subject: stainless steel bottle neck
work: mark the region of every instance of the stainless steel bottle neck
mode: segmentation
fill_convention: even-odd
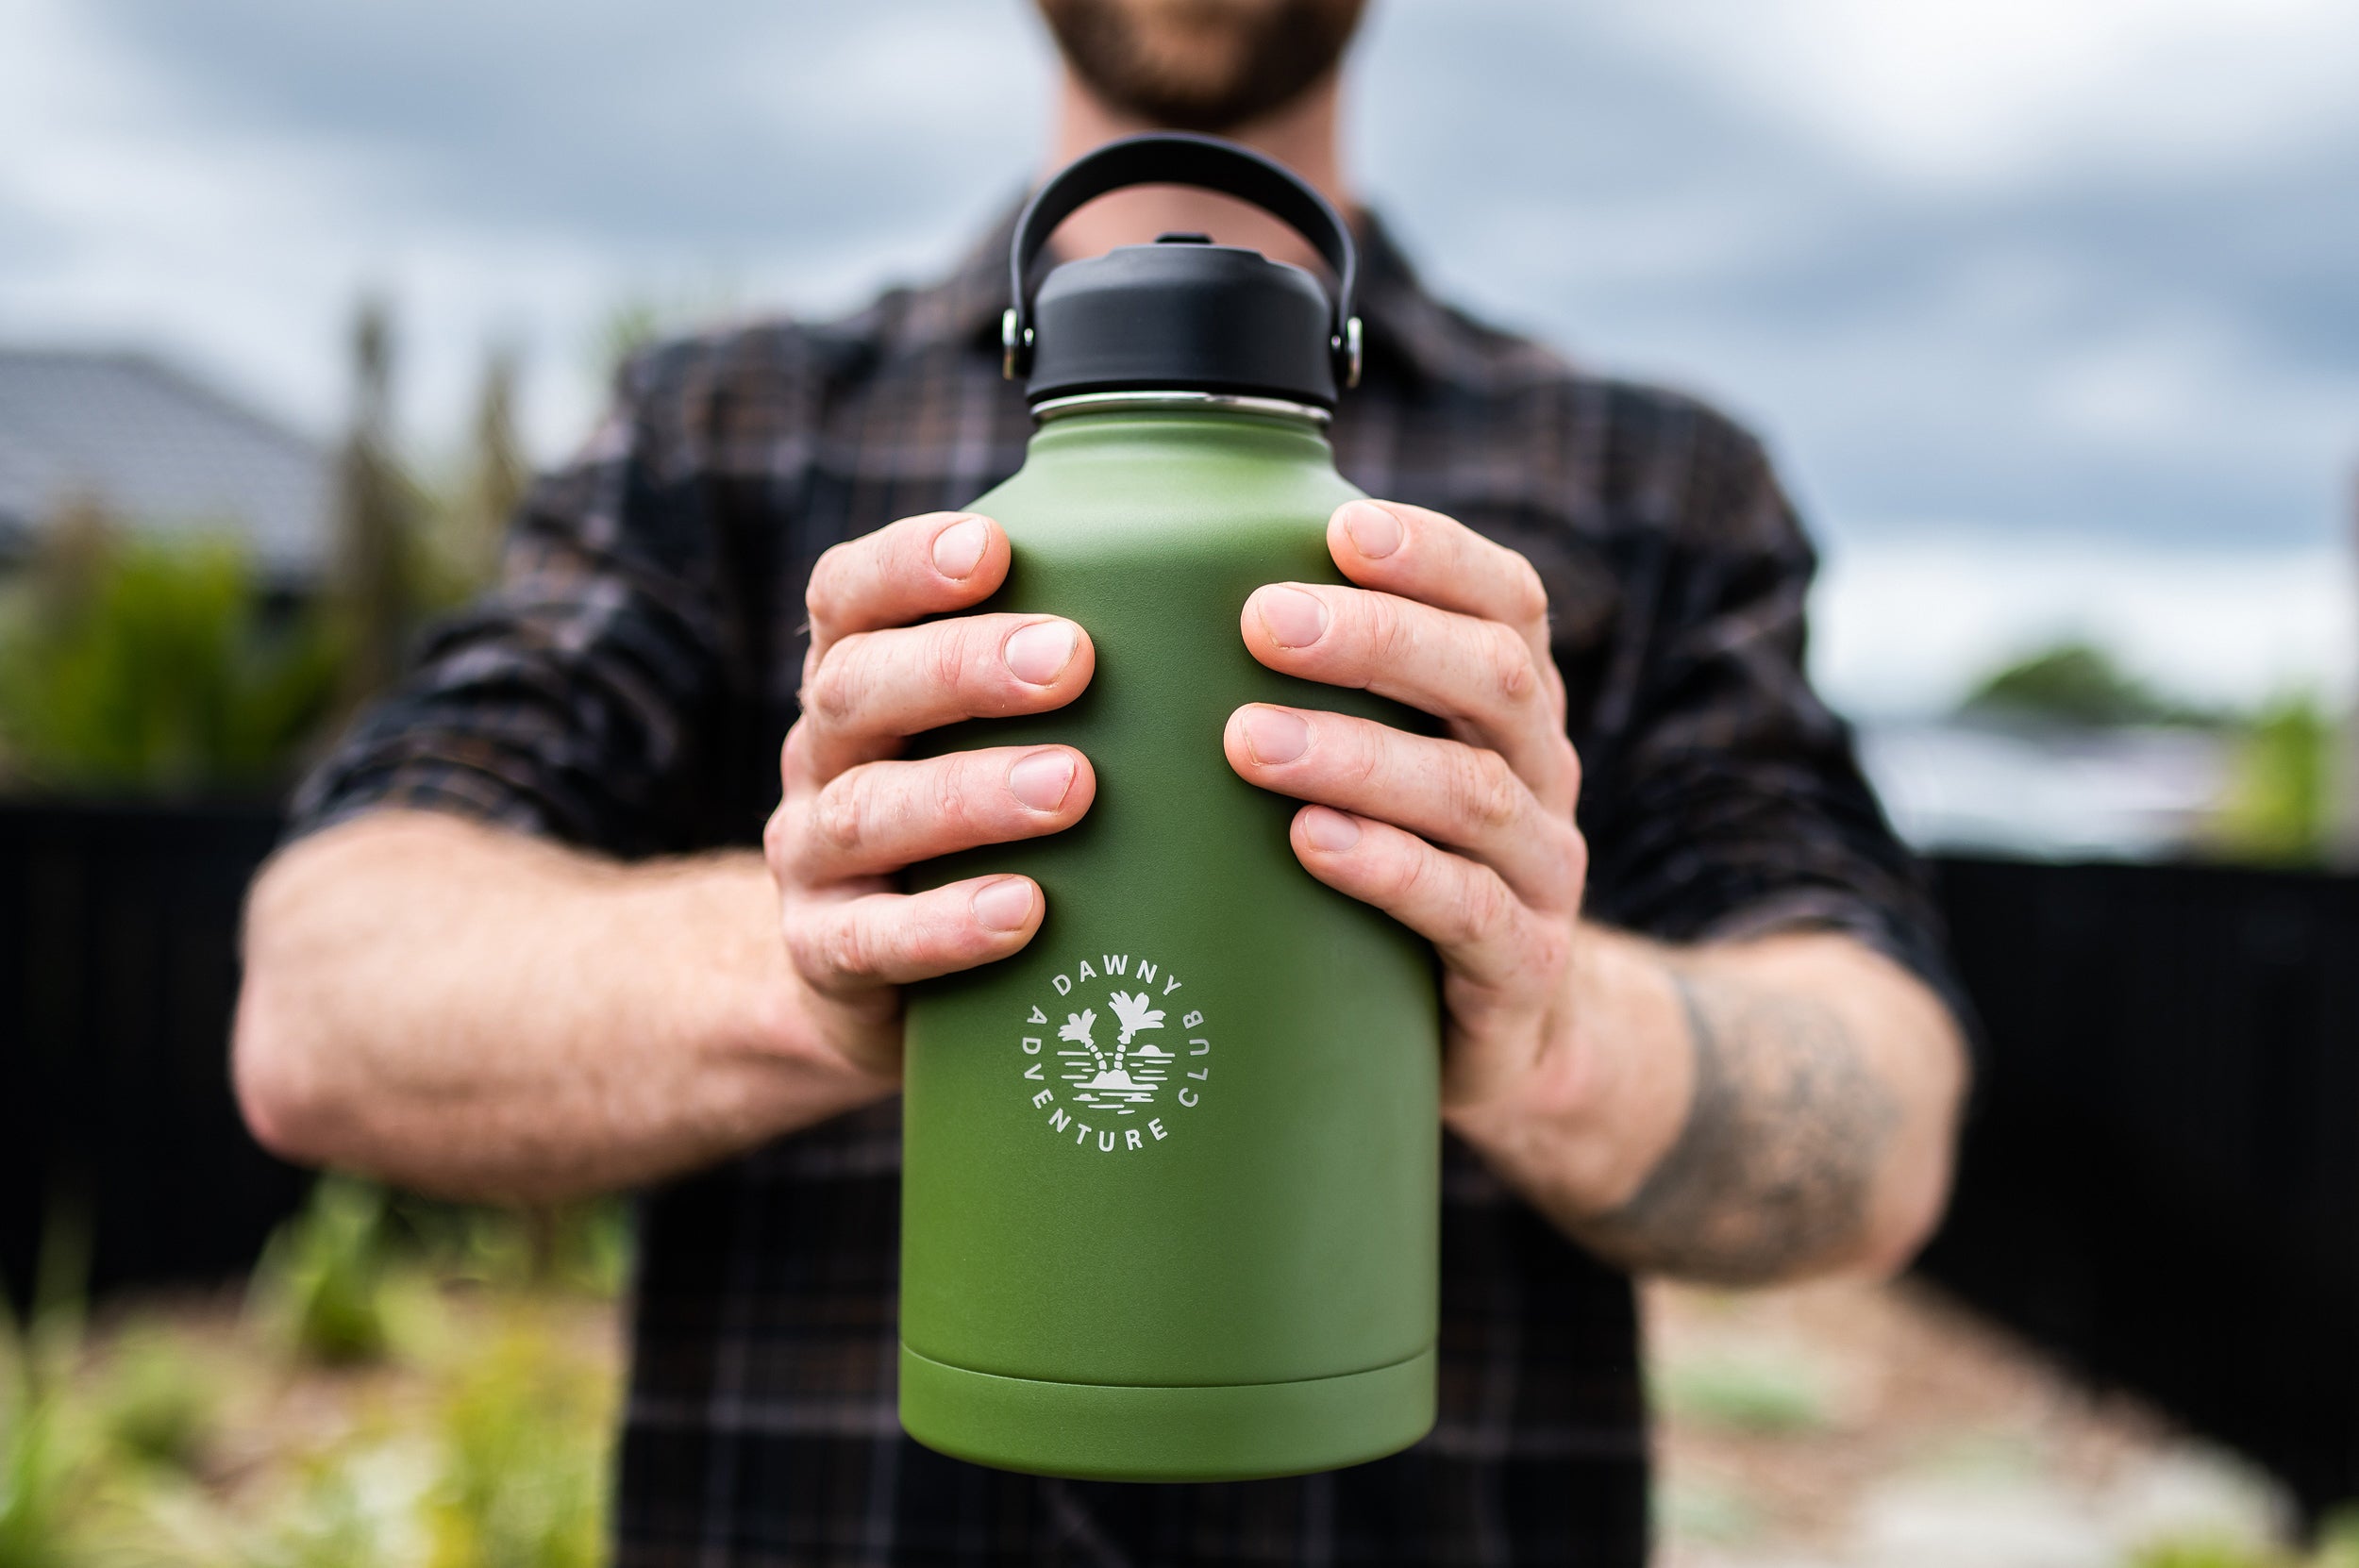
[[[1239,413],[1287,420],[1322,432],[1331,419],[1331,411],[1316,406],[1275,397],[1185,391],[1143,390],[1081,393],[1044,400],[1031,408],[1035,422],[1044,425],[1064,417],[1085,413],[1158,412]]]

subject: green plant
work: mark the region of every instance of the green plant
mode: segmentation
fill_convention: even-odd
[[[446,1280],[513,1289],[552,1286],[609,1300],[621,1293],[631,1255],[628,1206],[620,1198],[604,1198],[561,1205],[515,1208],[435,1203],[412,1197],[401,1201],[400,1216],[423,1242],[425,1255],[435,1275]]]
[[[226,1339],[170,1318],[135,1319],[106,1334],[86,1334],[81,1292],[88,1227],[52,1219],[33,1310],[23,1328],[0,1313],[0,1568],[589,1568],[603,1558],[611,1426],[620,1390],[600,1309],[580,1293],[610,1288],[627,1234],[624,1209],[611,1202],[528,1212],[396,1201],[368,1183],[329,1176],[271,1243],[256,1275],[245,1332]],[[428,1318],[418,1317],[435,1282],[464,1287]],[[358,1374],[326,1369],[387,1356],[395,1362]],[[303,1388],[293,1422],[283,1397]]]
[[[619,1297],[627,1287],[633,1258],[632,1214],[626,1199],[611,1198],[572,1205],[560,1211],[552,1247],[554,1278],[573,1289],[606,1300]]]
[[[355,396],[351,425],[339,457],[337,510],[328,597],[345,643],[341,695],[346,707],[356,707],[392,682],[401,670],[405,645],[419,614],[426,573],[417,530],[423,496],[397,456],[393,435],[393,330],[389,309],[381,300],[364,299],[356,313],[351,342]]]
[[[83,1296],[89,1255],[88,1226],[74,1206],[53,1202],[46,1219],[29,1317],[20,1326],[0,1297],[0,1568],[66,1568],[88,1560],[87,1510],[100,1479],[100,1451],[73,1399],[73,1376],[82,1353],[85,1318]]]
[[[181,542],[93,540],[90,530],[63,529],[59,551],[75,557],[69,569],[37,572],[0,639],[0,739],[16,772],[42,785],[173,791],[263,782],[285,771],[327,713],[338,668],[334,639],[313,619],[274,620],[243,546],[226,536]]]
[[[88,1451],[57,1392],[34,1387],[25,1378],[10,1377],[11,1387],[0,1392],[0,1568],[59,1568],[81,1560],[77,1515],[89,1490]]]
[[[427,1512],[438,1568],[589,1568],[599,1560],[603,1537],[608,1437],[613,1392],[609,1382],[550,1338],[546,1326],[524,1315],[515,1319],[459,1372],[441,1408],[443,1463]]]
[[[2299,1568],[2296,1560],[2277,1551],[2227,1537],[2201,1535],[2184,1538],[2171,1538],[2150,1543],[2132,1553],[2126,1568]]]
[[[2334,762],[2337,727],[2314,694],[2298,692],[2274,698],[2244,725],[2236,738],[2229,790],[2217,822],[2218,847],[2234,858],[2284,864],[2312,863],[2323,856],[2332,825]]]
[[[1689,1541],[1730,1546],[1742,1546],[1762,1532],[1762,1510],[1738,1484],[1703,1478],[1670,1476],[1658,1483],[1650,1502],[1660,1528]]]
[[[421,596],[431,609],[447,609],[472,597],[496,579],[509,526],[533,477],[515,426],[519,362],[512,350],[499,347],[487,356],[478,390],[469,448],[442,483],[421,494],[427,512],[421,537]]]
[[[262,1516],[252,1525],[241,1559],[241,1568],[390,1568],[427,1561],[427,1534],[420,1518],[432,1482],[434,1456],[415,1437],[404,1434],[377,1435],[312,1454],[298,1464],[283,1489],[272,1496]]]
[[[2347,1502],[2328,1510],[2318,1525],[2317,1552],[2314,1560],[2317,1568],[2359,1568],[2359,1503]]]
[[[2203,725],[2216,722],[2216,716],[2164,696],[2122,668],[2109,652],[2085,639],[2073,638],[2026,655],[1987,674],[1974,685],[1961,708],[1967,714],[2008,716],[2098,727],[2143,725]]]
[[[109,1349],[109,1365],[98,1403],[107,1440],[116,1451],[145,1463],[181,1472],[194,1471],[213,1428],[219,1401],[218,1386],[195,1348],[159,1324],[142,1324],[118,1332]]]
[[[1828,1424],[1830,1399],[1823,1374],[1815,1365],[1791,1355],[1725,1354],[1673,1360],[1655,1375],[1653,1392],[1660,1407],[1676,1416],[1708,1426],[1759,1433],[1796,1433],[1819,1429]]]
[[[304,1357],[329,1365],[360,1364],[382,1359],[393,1343],[395,1308],[386,1194],[372,1183],[330,1174],[315,1183],[304,1211],[274,1233],[257,1265],[251,1291],[260,1319],[275,1328],[284,1343]]]

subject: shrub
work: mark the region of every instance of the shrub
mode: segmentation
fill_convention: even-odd
[[[2104,647],[2075,638],[2027,655],[1981,677],[1961,707],[1965,712],[2095,727],[2144,725],[2205,725],[2216,717],[2163,695],[2123,668]]]
[[[255,1271],[250,1293],[259,1316],[293,1352],[326,1365],[355,1365],[381,1359],[393,1341],[393,1271],[385,1193],[373,1184],[330,1174],[316,1182],[303,1212],[274,1232]]]
[[[331,710],[340,665],[333,637],[313,617],[270,615],[259,581],[241,545],[226,538],[91,542],[88,529],[59,545],[76,556],[69,570],[35,574],[0,637],[0,739],[13,773],[44,788],[185,792],[269,784],[286,774]]]
[[[117,1453],[146,1464],[182,1472],[194,1471],[214,1425],[220,1391],[195,1348],[159,1324],[144,1324],[117,1334],[109,1350],[108,1370],[98,1400],[106,1440]]]
[[[460,1371],[441,1409],[442,1467],[427,1511],[436,1562],[453,1568],[592,1568],[602,1557],[608,1438],[612,1390],[549,1338],[544,1326],[520,1317]]]
[[[2332,826],[2334,761],[2337,729],[2321,704],[2308,693],[2293,693],[2270,701],[2244,725],[2237,735],[2229,791],[2217,824],[2220,849],[2237,859],[2282,864],[2310,863],[2323,857]]]
[[[1817,1430],[1829,1425],[1832,1401],[1823,1369],[1793,1353],[1725,1354],[1672,1360],[1656,1369],[1652,1391],[1659,1408],[1678,1417],[1713,1429],[1785,1435]]]

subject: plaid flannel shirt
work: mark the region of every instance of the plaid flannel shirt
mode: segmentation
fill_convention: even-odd
[[[1438,1427],[1408,1453],[1338,1473],[1234,1485],[1071,1483],[993,1471],[933,1454],[902,1436],[894,1414],[899,1115],[892,1103],[817,1126],[644,1196],[616,1528],[622,1568],[778,1568],[805,1564],[1635,1564],[1648,1554],[1648,1437],[1631,1282],[1548,1226],[1453,1141],[1446,1150]],[[430,639],[416,673],[363,718],[299,794],[297,823],[308,828],[386,804],[443,809],[626,858],[754,843],[778,792],[778,743],[795,715],[805,581],[821,551],[900,516],[962,506],[1019,466],[1029,426],[1020,390],[1000,379],[995,338],[1009,218],[947,278],[829,324],[768,323],[662,346],[626,369],[615,409],[575,461],[537,485],[515,524],[501,586]],[[1364,237],[1367,372],[1332,425],[1341,471],[1371,493],[1436,509],[1526,554],[1545,579],[1585,783],[1578,817],[1592,849],[1592,916],[1676,942],[1803,926],[1849,929],[1949,990],[1928,905],[1856,766],[1848,734],[1803,676],[1804,597],[1815,557],[1755,441],[1688,398],[1594,376],[1436,303],[1372,217]]]

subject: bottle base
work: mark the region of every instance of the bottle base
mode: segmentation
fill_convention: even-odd
[[[1392,1365],[1331,1377],[1263,1384],[1175,1387],[1065,1383],[1001,1376],[937,1362],[901,1345],[899,1357],[899,1414],[904,1428],[920,1443],[955,1458],[1003,1469],[1070,1478],[1150,1482],[1185,1482],[1256,1479],[1324,1471],[1373,1460],[1407,1447],[1430,1431],[1435,1416],[1435,1357],[1432,1347]]]

